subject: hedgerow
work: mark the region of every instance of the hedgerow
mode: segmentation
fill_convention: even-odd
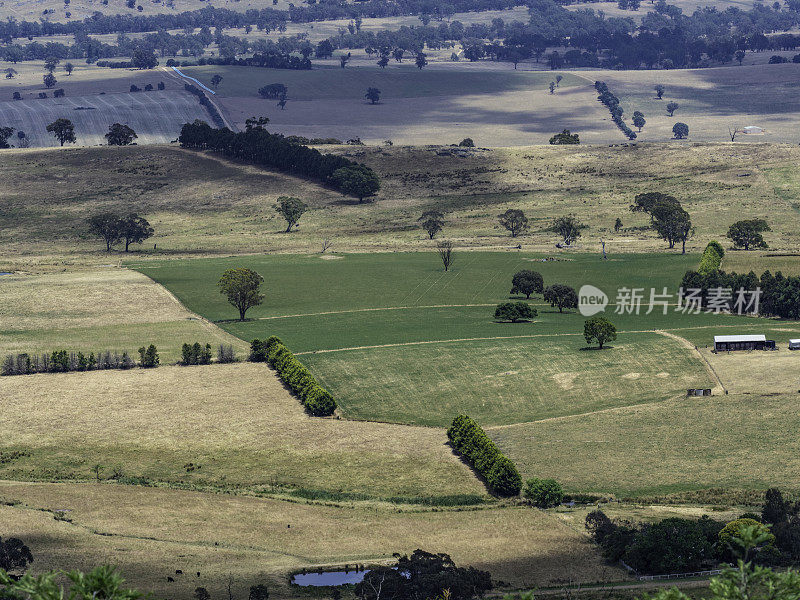
[[[23,353],[6,356],[0,369],[0,374],[5,376],[44,373],[52,373],[115,369],[130,369],[136,367],[138,363],[125,352],[121,353],[109,351],[93,352],[86,354],[82,352],[72,352],[62,349],[50,353],[36,354]],[[148,367],[158,366],[158,357],[155,346],[151,346],[144,351],[149,364],[139,366]]]
[[[297,395],[308,412],[314,416],[328,416],[334,413],[337,406],[335,400],[329,392],[320,386],[312,374],[291,352],[277,337],[273,336],[264,341],[255,338],[251,344],[251,351],[248,359],[253,362],[266,362],[276,371],[283,382]]]
[[[471,464],[474,469],[484,478],[493,492],[500,496],[508,497],[518,495],[522,487],[522,479],[515,465],[506,457],[502,453],[481,427],[467,415],[458,415],[447,432],[448,437],[454,449]]]
[[[608,108],[612,116],[612,119],[629,140],[635,140],[637,135],[625,122],[622,117],[623,111],[619,104],[619,100],[609,89],[606,83],[602,81],[596,81],[595,88],[599,95],[597,99]]]
[[[186,91],[198,97],[200,103],[207,111],[211,117],[215,125],[220,128],[226,127],[225,126],[224,120],[214,104],[210,102],[204,91],[194,85],[186,83],[184,86]]]

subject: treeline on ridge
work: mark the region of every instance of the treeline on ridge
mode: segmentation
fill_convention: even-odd
[[[182,147],[218,152],[226,156],[314,179],[326,184],[343,193],[359,194],[343,175],[352,170],[358,177],[367,177],[377,183],[378,178],[370,168],[343,157],[329,154],[323,154],[317,150],[291,141],[281,134],[272,134],[261,126],[250,126],[243,132],[235,133],[226,128],[213,128],[203,121],[197,121],[182,125],[179,141]]]

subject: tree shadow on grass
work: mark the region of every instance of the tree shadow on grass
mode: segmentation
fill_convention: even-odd
[[[605,344],[602,348],[595,346],[589,346],[580,348],[579,351],[602,351],[615,348],[614,346],[606,345]]]

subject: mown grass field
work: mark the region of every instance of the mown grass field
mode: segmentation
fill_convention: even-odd
[[[35,484],[2,482],[0,495],[5,502],[16,500],[22,504],[0,507],[0,523],[7,534],[27,539],[37,560],[31,568],[86,566],[110,560],[122,565],[134,583],[163,597],[189,600],[197,586],[207,587],[213,598],[224,595],[229,572],[234,578],[234,597],[246,596],[250,585],[266,582],[272,597],[307,597],[311,594],[288,587],[288,572],[318,566],[392,561],[392,552],[412,553],[416,548],[451,554],[456,563],[490,570],[497,579],[522,587],[552,585],[564,580],[592,582],[624,579],[622,571],[605,565],[586,535],[555,517],[530,507],[496,508],[465,512],[394,511],[362,507],[337,507],[159,489],[109,485]],[[72,523],[55,522],[50,513],[39,510],[65,509]],[[179,568],[185,575],[174,575]]]
[[[622,496],[657,495],[711,488],[734,490],[776,487],[797,489],[798,443],[794,432],[797,426],[797,395],[762,395],[724,395],[701,398],[683,398],[665,402],[646,404],[557,419],[490,429],[489,434],[518,466],[525,476],[554,477],[569,488],[618,494]]]
[[[142,370],[6,377],[2,379],[3,449],[24,452],[28,455],[0,464],[0,476],[9,479],[46,479],[85,480],[95,478],[94,465],[102,465],[100,479],[125,477],[160,484],[233,492],[290,493],[296,489],[373,498],[404,497],[435,497],[469,494],[485,498],[485,489],[447,447],[443,430],[309,418],[298,401],[285,390],[272,371],[263,365],[248,363],[192,367],[161,367],[154,371]]]
[[[185,342],[210,343],[214,346],[232,344],[241,356],[246,349],[246,345],[189,312],[164,289],[140,274],[129,270],[108,268],[63,273],[2,275],[0,281],[4,300],[0,308],[0,356],[19,353],[48,353],[60,349],[88,353],[108,350],[127,353],[136,358],[138,348],[152,343],[157,346],[163,363],[174,362],[180,358],[181,345]]]

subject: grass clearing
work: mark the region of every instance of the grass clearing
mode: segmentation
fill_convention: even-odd
[[[590,491],[628,496],[662,494],[711,488],[742,489],[797,488],[798,447],[795,431],[798,424],[795,395],[727,395],[699,398],[685,398],[545,421],[488,429],[489,435],[518,466],[525,477],[555,477],[569,490]]]
[[[179,360],[181,343],[199,341],[213,345],[232,344],[241,355],[247,348],[245,344],[189,312],[165,289],[139,273],[124,269],[107,268],[93,270],[32,275],[20,274],[4,275],[0,281],[4,298],[0,311],[0,354],[50,352],[57,349],[88,352],[108,350],[126,351],[133,357],[139,347],[153,343],[159,348],[162,363]]]
[[[410,553],[417,548],[449,553],[457,563],[490,570],[494,577],[518,586],[549,585],[567,579],[582,581],[617,580],[625,577],[618,569],[605,566],[586,535],[576,531],[549,514],[529,507],[487,509],[467,512],[402,512],[289,503],[265,499],[212,495],[172,490],[104,485],[35,484],[1,482],[0,493],[5,500],[16,500],[31,508],[66,509],[72,524],[54,522],[47,513],[27,511],[25,506],[0,507],[0,521],[6,534],[28,539],[34,556],[44,558],[32,567],[85,565],[104,550],[107,558],[129,565],[136,583],[151,591],[181,600],[190,598],[196,585],[205,585],[214,596],[222,595],[228,570],[234,574],[238,589],[245,590],[261,578],[269,584],[271,597],[297,597],[298,593],[287,586],[287,572],[322,565],[390,561],[392,552]],[[186,575],[175,577],[174,569],[182,569]],[[177,581],[170,585],[165,577],[173,576]],[[107,535],[90,535],[86,529]]]
[[[280,487],[360,494],[367,497],[438,496],[457,494],[486,495],[483,487],[449,450],[443,430],[313,418],[306,415],[299,402],[286,391],[270,369],[257,363],[192,367],[163,367],[153,370],[114,371],[8,377],[2,380],[4,419],[3,447],[31,454],[0,466],[0,476],[12,479],[91,479],[94,464],[104,465],[102,477],[109,478],[117,467],[128,477],[179,486],[228,490],[271,491]],[[56,395],[59,403],[48,401]]]

